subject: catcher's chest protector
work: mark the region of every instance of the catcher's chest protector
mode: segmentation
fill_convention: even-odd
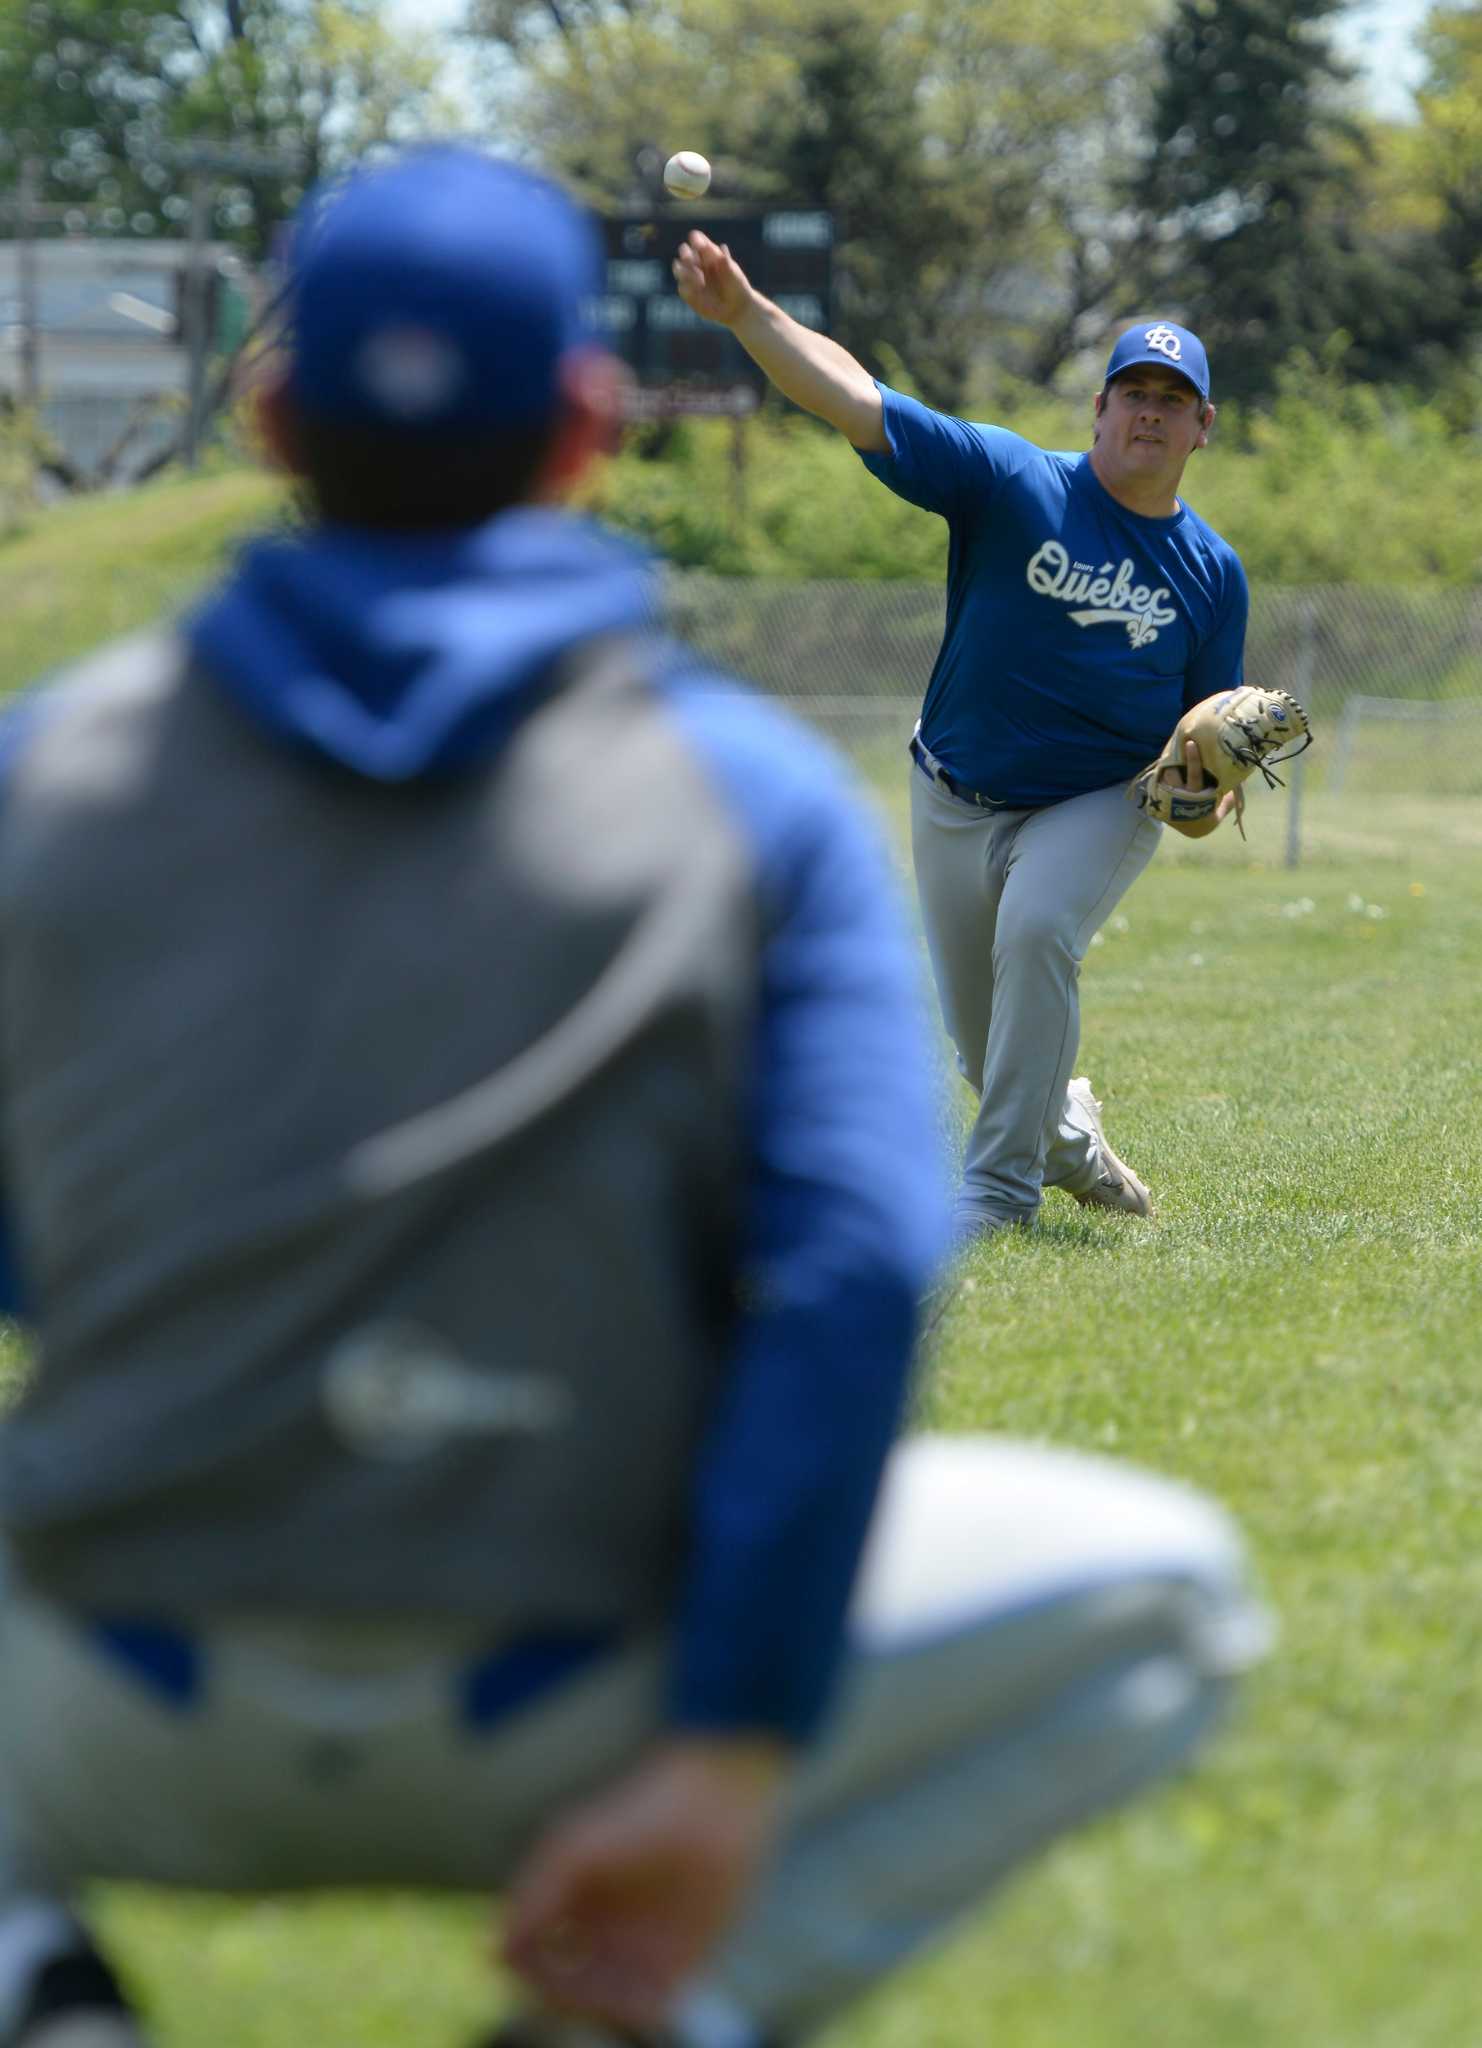
[[[746,849],[626,647],[600,649],[523,719],[490,762],[459,776],[388,788],[327,767],[265,738],[169,640],[151,639],[107,655],[55,699],[14,767],[0,824],[4,1143],[45,1365],[0,1449],[0,1509],[29,1572],[66,1598],[131,1611],[141,1586],[164,1609],[275,1606],[289,1584],[303,1607],[621,1621],[662,1604],[684,1505],[684,1479],[730,1310],[733,1193],[760,940]]]

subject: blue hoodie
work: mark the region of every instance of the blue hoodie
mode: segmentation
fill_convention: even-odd
[[[873,827],[828,749],[769,705],[658,637],[649,564],[629,546],[560,511],[523,508],[473,530],[413,537],[334,528],[256,542],[184,629],[205,668],[263,732],[358,775],[390,783],[457,774],[486,762],[555,680],[563,655],[595,634],[647,635],[655,687],[751,847],[765,933],[740,1260],[742,1295],[730,1372],[696,1471],[689,1555],[680,1601],[669,1710],[677,1726],[774,1730],[801,1740],[819,1723],[843,1640],[845,1611],[885,1456],[898,1428],[920,1296],[943,1249],[945,1168],[930,1080],[934,1063],[894,880]]]

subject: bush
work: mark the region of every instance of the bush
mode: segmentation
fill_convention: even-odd
[[[1299,363],[1288,369],[1273,409],[1242,419],[1233,408],[1222,411],[1211,448],[1194,459],[1187,476],[1189,502],[1238,548],[1253,582],[1286,585],[1338,584],[1461,585],[1482,581],[1482,446],[1456,425],[1444,399],[1424,401],[1344,381],[1335,368]],[[769,409],[740,428],[745,469],[738,475],[734,457],[736,429],[726,422],[689,421],[633,447],[610,466],[588,500],[594,511],[682,566],[726,574],[808,579],[941,580],[946,564],[945,523],[897,498],[871,476],[839,434],[795,412]],[[1006,425],[1044,446],[1077,450],[1090,446],[1090,398],[1071,405],[1006,385],[969,414]]]
[[[1221,446],[1192,477],[1198,509],[1238,546],[1252,581],[1286,584],[1471,584],[1482,580],[1482,450],[1475,436],[1458,430],[1443,399],[1417,400],[1377,387],[1345,383],[1334,371],[1298,362],[1284,374],[1276,403],[1269,411],[1219,429]]]
[[[1222,410],[1214,443],[1188,470],[1189,501],[1238,548],[1256,588],[1343,586],[1465,587],[1482,582],[1482,445],[1465,424],[1465,392],[1424,401],[1343,381],[1339,367],[1297,364],[1289,370],[1271,410],[1244,418]],[[790,580],[903,580],[941,586],[948,557],[945,522],[906,503],[874,479],[839,434],[779,403],[746,423],[738,436],[728,422],[690,421],[641,433],[585,494],[586,507],[684,569]],[[282,491],[244,471],[179,481],[35,515],[31,495],[38,444],[23,420],[0,415],[0,536],[34,521],[35,561],[25,540],[0,570],[13,643],[52,575],[64,576],[73,597],[69,644],[112,586],[85,572],[90,549],[157,566],[161,589],[183,589],[212,563],[241,522],[282,514]],[[968,408],[970,416],[1006,424],[1042,446],[1075,450],[1089,446],[1090,394],[1070,403],[1007,383]]]
[[[763,416],[740,423],[687,420],[664,433],[661,456],[640,441],[610,465],[587,501],[595,514],[641,539],[676,565],[728,575],[815,579],[819,578],[940,580],[946,560],[945,528],[875,483],[842,436],[799,415]]]

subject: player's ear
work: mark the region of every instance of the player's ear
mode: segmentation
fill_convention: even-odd
[[[621,443],[633,379],[626,365],[607,350],[586,347],[571,353],[560,366],[561,400],[548,449],[541,466],[534,495],[542,499],[561,498],[574,488],[595,462],[616,452]]]
[[[272,468],[296,477],[303,473],[296,412],[289,389],[286,362],[280,364],[251,385],[248,394],[254,425],[267,461]]]
[[[1206,403],[1201,418],[1199,435],[1195,445],[1200,448],[1207,446],[1216,419],[1216,409],[1213,403]]]

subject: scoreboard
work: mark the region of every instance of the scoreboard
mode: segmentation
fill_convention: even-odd
[[[638,381],[636,416],[659,419],[681,413],[707,413],[740,417],[755,410],[767,381],[762,373],[727,330],[696,315],[678,296],[671,267],[679,245],[694,227],[728,247],[753,284],[803,325],[822,331],[829,326],[833,283],[834,219],[824,210],[776,209],[727,214],[677,209],[601,216],[606,256],[605,289],[590,308],[593,325],[605,344],[631,367]]]

